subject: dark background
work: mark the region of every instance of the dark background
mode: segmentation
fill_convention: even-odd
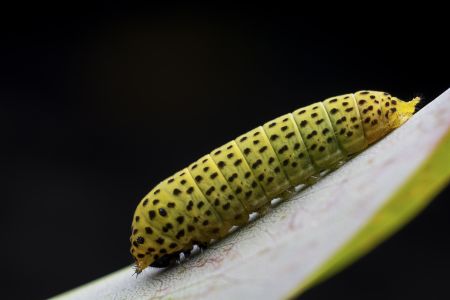
[[[422,94],[428,102],[450,87],[448,33],[446,17],[419,7],[415,11],[395,10],[391,7],[365,8],[355,11],[326,13],[321,9],[296,8],[280,11],[267,7],[221,7],[168,5],[163,7],[151,5],[128,7],[105,4],[91,7],[57,6],[53,3],[46,5],[5,8],[1,11],[0,93],[1,171],[2,193],[1,223],[2,293],[17,298],[40,298],[52,296],[107,274],[131,263],[128,240],[132,215],[138,201],[156,183],[205,153],[267,120],[323,98],[362,89],[384,90],[404,99]],[[448,187],[422,214],[403,230],[369,255],[336,277],[306,293],[304,299],[324,299],[345,297],[349,299],[391,299],[406,296],[410,299],[447,298],[450,264]]]

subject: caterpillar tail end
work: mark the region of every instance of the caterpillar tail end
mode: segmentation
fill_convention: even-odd
[[[392,98],[396,100],[398,104],[396,108],[397,109],[396,113],[392,114],[388,117],[390,119],[389,122],[392,129],[398,128],[399,127],[412,117],[412,116],[418,109],[418,104],[420,103],[421,99],[420,97],[416,97],[414,98],[410,101],[406,102],[394,97]]]
[[[416,113],[419,109],[419,105],[422,99],[420,98],[422,97],[417,97],[413,98],[410,102],[407,102],[412,104],[410,105],[414,105],[414,110],[413,114]],[[423,104],[422,105],[423,107]]]

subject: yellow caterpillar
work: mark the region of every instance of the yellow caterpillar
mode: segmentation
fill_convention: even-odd
[[[264,211],[272,199],[300,184],[308,183],[311,177],[326,169],[333,168],[350,155],[361,151],[407,121],[412,115],[420,99],[416,98],[409,102],[405,102],[384,92],[370,91],[361,91],[327,99],[296,110],[266,123],[244,134],[207,154],[187,167],[161,182],[142,199],[136,209],[132,223],[131,254],[135,257],[137,274],[148,266],[157,267],[166,267],[179,256],[179,253],[190,251],[194,244],[205,245],[226,235],[232,226],[242,226],[248,222],[249,214],[253,212]]]

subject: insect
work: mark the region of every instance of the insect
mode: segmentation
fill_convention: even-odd
[[[301,184],[308,184],[311,178],[324,170],[332,169],[350,156],[363,150],[409,119],[415,111],[416,106],[421,99],[417,97],[407,103],[387,93],[375,91],[359,91],[357,92],[334,97],[298,109],[275,119],[242,135],[207,154],[185,168],[159,183],[140,202],[133,217],[131,239],[131,251],[136,263],[136,274],[148,267],[166,267],[178,258],[181,252],[187,253],[196,245],[206,246],[213,240],[217,240],[225,236],[233,226],[242,226],[248,223],[250,212],[264,212],[273,199]]]

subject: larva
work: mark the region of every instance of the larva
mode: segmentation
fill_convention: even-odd
[[[136,262],[136,272],[139,273],[148,266],[157,267],[165,267],[178,257],[179,253],[190,251],[194,244],[205,245],[226,235],[232,226],[243,226],[248,222],[249,214],[253,212],[264,211],[272,199],[300,184],[307,184],[311,177],[324,170],[334,168],[340,161],[345,161],[348,156],[361,151],[407,121],[412,116],[419,101],[418,97],[409,102],[403,101],[387,93],[374,91],[360,91],[327,99],[296,110],[266,123],[244,134],[216,149],[157,185],[141,200],[135,212],[132,224],[131,245],[131,252]]]

